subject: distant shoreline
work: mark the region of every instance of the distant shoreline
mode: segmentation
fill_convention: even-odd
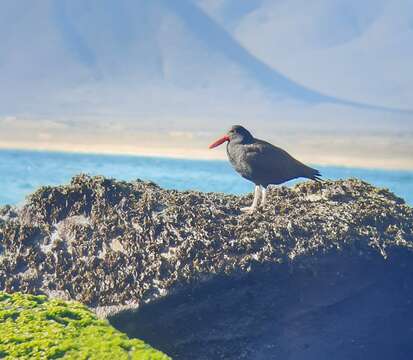
[[[68,144],[63,144],[60,146],[41,146],[33,147],[25,145],[9,143],[11,144],[0,143],[0,151],[14,151],[43,152],[94,155],[147,157],[200,161],[227,161],[226,151],[215,151],[206,149],[166,148],[144,148],[125,146],[120,149],[105,149],[100,146],[87,145],[77,146],[75,150]],[[311,161],[308,161],[302,157],[296,156],[299,160],[313,165],[351,168],[404,171],[413,171],[413,166],[412,162],[404,159],[391,159],[391,161],[382,158],[378,155],[377,160],[346,157],[339,156],[334,154],[322,154],[320,155],[312,154]]]

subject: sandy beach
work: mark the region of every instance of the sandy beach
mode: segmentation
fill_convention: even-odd
[[[283,138],[278,142],[272,142],[285,149],[301,161],[312,164],[338,166],[408,170],[413,170],[413,143],[392,137],[363,136],[355,141],[351,136],[343,137],[324,136],[320,135],[308,137],[302,136]],[[196,138],[188,139],[181,139],[175,136],[147,134],[141,138],[127,139],[120,137],[106,137],[92,138],[87,136],[83,137],[63,138],[55,137],[46,140],[36,139],[6,140],[0,134],[0,149],[16,149],[110,154],[116,154],[209,160],[217,159],[222,160],[226,159],[225,146],[210,151],[207,146],[215,138],[203,139]]]
[[[186,127],[176,122],[157,128],[156,123],[111,121],[96,123],[92,121],[57,121],[42,119],[30,119],[2,118],[0,122],[0,149],[19,149],[109,154],[120,154],[142,156],[152,156],[209,160],[214,159],[227,159],[224,145],[210,151],[207,146],[218,137],[227,128],[227,124],[217,125],[216,121],[210,125],[201,124],[197,127]],[[283,125],[257,123],[255,136],[268,141],[284,149],[301,161],[311,164],[371,168],[413,170],[413,134],[408,123],[392,127],[390,123],[372,131],[371,128],[355,127],[340,132],[324,123],[304,127],[293,123]]]

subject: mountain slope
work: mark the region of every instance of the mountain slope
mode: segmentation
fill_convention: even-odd
[[[0,57],[0,80],[3,85],[0,92],[3,102],[0,106],[0,114],[76,115],[129,114],[156,112],[162,107],[161,112],[173,113],[183,106],[195,109],[213,107],[217,113],[224,113],[234,105],[247,102],[263,107],[275,101],[295,101],[307,103],[328,103],[353,106],[365,106],[353,101],[340,100],[328,94],[324,95],[289,79],[246,49],[222,26],[194,2],[183,0],[172,2],[164,0],[144,1],[123,0],[118,2],[89,0],[57,1],[45,0],[35,4],[22,0],[2,2],[0,38],[5,50]]]
[[[410,70],[413,53],[413,2],[406,0],[368,0],[364,1],[350,0],[313,0],[310,7],[305,0],[254,0],[240,7],[235,0],[206,1],[197,0],[198,5],[213,18],[250,52],[274,69],[308,87],[335,97],[361,102],[392,107],[413,108],[413,74]]]

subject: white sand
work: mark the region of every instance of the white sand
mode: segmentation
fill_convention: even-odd
[[[57,151],[114,154],[127,154],[143,156],[154,156],[199,159],[226,159],[225,145],[210,151],[207,146],[220,135],[212,131],[208,132],[174,131],[162,131],[156,132],[137,128],[128,130],[112,128],[108,129],[103,126],[80,126],[63,124],[55,122],[19,121],[2,121],[0,125],[0,148],[27,149]],[[260,136],[282,148],[301,161],[310,164],[347,166],[354,167],[394,169],[413,169],[413,139],[408,133],[401,133],[384,131],[373,133],[367,131],[342,134],[318,131],[307,132],[303,130],[287,130],[283,131],[268,131],[268,136]]]

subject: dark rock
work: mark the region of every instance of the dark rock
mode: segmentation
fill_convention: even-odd
[[[413,210],[393,194],[358,180],[328,181],[321,184],[306,182],[291,188],[282,187],[269,190],[267,208],[252,214],[240,214],[239,207],[251,203],[251,196],[239,197],[213,193],[181,192],[161,189],[154,184],[140,181],[129,183],[82,175],[75,177],[68,186],[42,188],[31,196],[24,207],[12,216],[2,216],[5,210],[0,211],[0,289],[46,294],[53,297],[78,300],[95,309],[98,314],[109,317],[113,324],[130,335],[136,335],[178,359],[273,359],[352,359],[381,358],[404,359],[412,353],[413,311],[411,306],[412,284]]]
[[[125,311],[109,318],[112,325],[131,336],[141,338],[166,352],[175,359],[273,359],[318,360],[411,359],[413,352],[413,277],[412,254],[400,254],[386,261],[378,254],[367,257],[357,257],[336,252],[327,254],[309,268],[289,268],[286,264],[270,269],[264,268],[258,269],[239,279],[221,277],[200,286],[194,286],[176,294],[145,305],[137,311]]]

